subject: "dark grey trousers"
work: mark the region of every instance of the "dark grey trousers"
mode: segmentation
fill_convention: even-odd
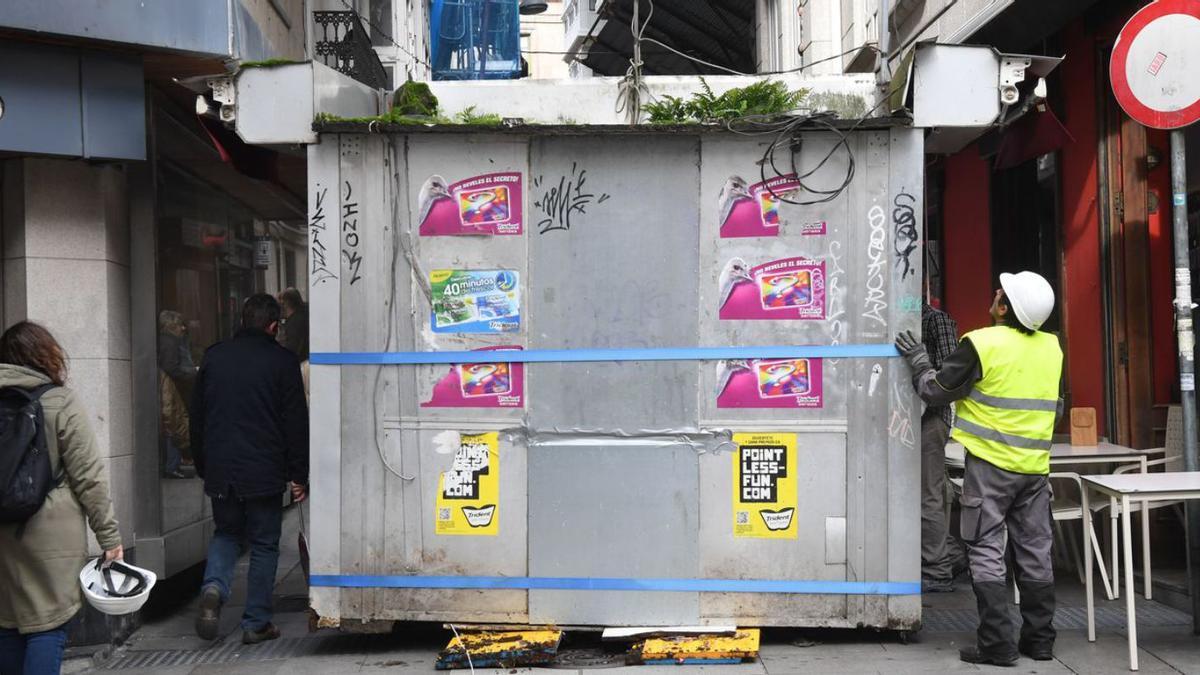
[[[961,535],[966,544],[972,578],[975,583],[1006,580],[1005,543],[1012,549],[1017,582],[1053,582],[1051,548],[1053,539],[1051,515],[1051,493],[1047,476],[1022,474],[1005,471],[967,453],[961,508]]]
[[[949,427],[940,415],[927,413],[922,417],[921,438],[921,552],[922,570],[921,575],[923,580],[948,581],[952,578],[952,560],[947,551],[948,525],[945,507],[945,448],[949,435]]]

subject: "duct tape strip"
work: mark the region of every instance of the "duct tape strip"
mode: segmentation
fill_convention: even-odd
[[[921,593],[920,582],[863,582],[723,579],[609,578],[450,576],[407,576],[312,575],[310,585],[316,587],[359,588],[480,589],[535,590],[705,592],[819,594],[844,595],[916,595]]]
[[[490,363],[500,360],[513,363],[608,362],[631,361],[680,361],[797,358],[890,358],[901,356],[892,344],[851,344],[841,345],[663,348],[595,349],[518,350],[412,352],[318,352],[310,354],[310,362],[315,365],[392,365]]]

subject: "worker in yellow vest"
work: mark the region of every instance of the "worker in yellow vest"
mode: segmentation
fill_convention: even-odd
[[[1055,300],[1051,285],[1037,273],[1000,274],[1001,289],[996,291],[990,311],[996,325],[964,334],[958,348],[935,371],[921,341],[907,331],[897,337],[896,346],[912,367],[914,387],[928,406],[955,403],[956,416],[951,436],[968,451],[961,505],[961,535],[968,548],[968,560],[979,613],[977,644],[959,651],[962,661],[1015,667],[1021,653],[1036,660],[1053,659],[1055,598],[1051,557],[1051,494],[1048,481],[1051,440],[1062,405],[1059,397],[1063,355],[1057,337],[1039,330],[1052,312]],[[1020,612],[1023,620],[1018,641],[1009,615],[1005,554],[1006,539],[1014,554],[1015,576],[1021,595]]]

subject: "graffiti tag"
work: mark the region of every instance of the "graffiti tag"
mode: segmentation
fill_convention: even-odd
[[[902,192],[894,198],[892,215],[894,232],[893,245],[900,274],[902,281],[915,272],[911,263],[910,257],[918,248],[920,236],[917,227],[917,222],[914,206],[917,199],[906,192]]]
[[[358,219],[358,203],[349,201],[354,191],[349,181],[345,181],[345,194],[342,201],[342,223],[343,245],[342,253],[346,260],[351,277],[350,284],[352,285],[361,279],[360,270],[363,258],[359,252],[360,237],[357,231]]]
[[[315,202],[309,223],[311,260],[310,281],[313,286],[323,283],[332,279],[337,280],[337,275],[328,268],[327,253],[327,248],[323,240],[327,227],[324,204],[329,190],[319,186],[314,195]]]
[[[542,217],[538,224],[539,235],[556,230],[568,231],[571,227],[573,214],[586,215],[588,206],[605,202],[610,196],[606,193],[585,192],[587,179],[587,169],[579,169],[577,163],[573,163],[569,176],[561,176],[557,182],[548,184],[534,205],[541,213]],[[542,189],[544,181],[544,176],[539,176],[532,181],[535,188]]]
[[[887,263],[885,248],[887,233],[885,228],[886,222],[886,215],[882,207],[875,204],[867,214],[870,228],[867,251],[868,260],[866,290],[863,317],[874,321],[880,326],[887,325],[882,313],[888,308],[885,298],[885,278]]]

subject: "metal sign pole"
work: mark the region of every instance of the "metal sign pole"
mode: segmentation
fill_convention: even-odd
[[[1200,470],[1197,443],[1197,417],[1195,391],[1194,338],[1192,312],[1192,296],[1187,213],[1186,155],[1184,132],[1181,128],[1170,131],[1171,159],[1171,173],[1173,200],[1173,228],[1176,292],[1175,304],[1177,328],[1181,398],[1183,417],[1183,453],[1187,472]],[[1200,505],[1195,501],[1187,501],[1187,532],[1189,585],[1192,604],[1193,634],[1200,634]]]

